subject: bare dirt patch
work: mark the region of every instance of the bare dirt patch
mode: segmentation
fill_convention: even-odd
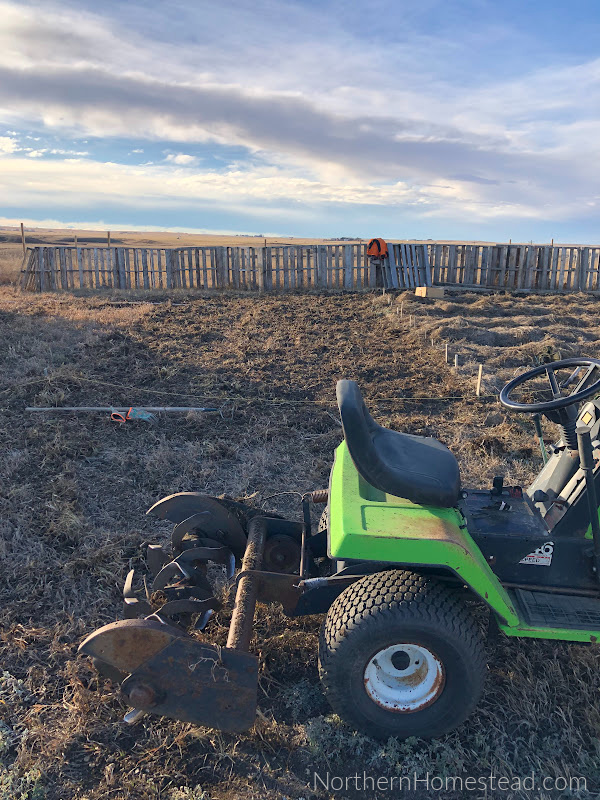
[[[281,492],[326,486],[333,450],[341,438],[335,403],[335,381],[343,376],[357,379],[376,419],[400,430],[437,436],[458,455],[465,485],[487,486],[495,473],[525,484],[540,466],[530,420],[502,413],[494,400],[473,397],[477,363],[484,362],[486,395],[548,348],[593,357],[600,351],[597,301],[585,297],[552,298],[464,295],[437,302],[375,294],[255,296],[233,295],[181,296],[153,305],[121,296],[22,295],[4,289],[0,297],[0,445],[0,557],[4,579],[0,587],[0,797],[57,800],[116,798],[167,800],[328,797],[314,788],[313,774],[430,775],[586,776],[589,790],[600,790],[597,647],[502,640],[490,654],[487,690],[481,706],[463,727],[440,740],[375,743],[341,725],[330,713],[317,681],[316,650],[320,618],[287,620],[276,607],[260,607],[253,647],[261,657],[260,716],[252,732],[236,737],[184,724],[148,718],[132,728],[119,722],[125,709],[113,690],[75,652],[83,635],[118,616],[123,578],[146,540],[167,540],[169,528],[145,517],[145,510],[161,496],[186,489],[249,498],[255,505],[299,518],[298,500]],[[222,412],[162,418],[155,427],[141,422],[121,426],[99,416],[27,416],[25,405],[140,405],[144,404],[216,404]],[[230,612],[222,611],[211,620],[205,635],[212,641],[223,642]],[[444,343],[462,356],[456,374],[444,361]]]

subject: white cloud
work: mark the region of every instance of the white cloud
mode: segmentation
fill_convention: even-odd
[[[26,159],[6,156],[0,174],[0,194],[11,197],[12,202],[21,206],[40,204],[55,205],[59,186],[61,207],[81,208],[83,196],[88,206],[107,205],[117,208],[135,207],[153,209],[202,207],[219,208],[278,218],[297,217],[324,205],[392,207],[433,215],[443,212],[459,216],[467,212],[472,219],[489,219],[516,216],[535,218],[538,205],[519,195],[497,196],[489,185],[459,180],[430,183],[421,187],[404,182],[370,184],[346,180],[326,182],[305,177],[302,171],[271,166],[255,167],[251,169],[234,168],[223,172],[205,171],[167,165],[129,165],[72,159],[56,160],[42,159],[33,164]],[[546,204],[547,218],[559,218],[565,214],[582,213],[577,200],[561,196]]]
[[[199,159],[195,156],[187,154],[181,153],[175,154],[167,154],[165,161],[178,165],[183,166],[194,166],[199,163]]]
[[[40,158],[44,156],[48,152],[47,148],[37,150],[33,149],[25,148],[28,150],[27,155],[30,158]]]
[[[48,152],[53,155],[62,155],[76,157],[85,157],[90,155],[89,151],[78,151],[66,149],[57,148],[53,148],[46,151],[40,151],[43,152]]]
[[[320,8],[260,0],[205,4],[202,36],[192,41],[188,35],[197,4],[178,0],[176,14],[165,16],[164,10],[144,4],[144,15],[136,2],[107,7],[119,20],[92,14],[71,3],[68,8],[49,4],[42,15],[34,6],[0,0],[0,108],[10,109],[10,120],[41,121],[49,130],[176,142],[215,142],[246,147],[264,167],[232,167],[222,173],[192,170],[200,161],[185,152],[170,152],[161,166],[149,163],[136,173],[124,165],[63,161],[64,176],[42,161],[43,147],[28,153],[36,162],[34,175],[26,169],[27,159],[16,159],[9,176],[4,175],[5,158],[19,149],[4,150],[0,187],[8,183],[30,203],[55,196],[58,185],[67,205],[98,202],[152,204],[186,203],[192,197],[207,203],[214,195],[231,208],[240,203],[342,203],[420,208],[422,215],[448,212],[483,219],[513,215],[544,219],[590,214],[600,199],[600,58],[573,66],[534,68],[517,78],[499,81],[486,77],[452,84],[444,70],[447,60],[467,58],[475,35],[465,28],[459,41],[413,33],[409,13],[403,47],[373,47],[367,36],[351,35],[343,24],[330,24],[342,6],[325,4]],[[52,154],[85,158],[87,152],[54,150]],[[186,47],[174,48],[172,43],[178,30]],[[486,30],[478,32],[478,44],[492,40]],[[355,14],[354,4],[344,4],[344,15]],[[28,186],[19,185],[18,170]]]
[[[0,154],[8,154],[13,153],[20,149],[18,145],[17,140],[11,137],[7,136],[0,136]]]

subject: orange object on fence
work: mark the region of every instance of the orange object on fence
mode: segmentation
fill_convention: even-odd
[[[388,250],[387,243],[381,238],[375,238],[369,241],[367,248],[367,255],[369,256],[382,258],[388,255]]]

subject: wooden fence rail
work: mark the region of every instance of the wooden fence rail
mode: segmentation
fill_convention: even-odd
[[[367,257],[365,244],[338,244],[298,246],[154,248],[109,247],[32,247],[26,252],[21,273],[21,288],[33,291],[112,288],[125,289],[220,289],[281,290],[301,288],[356,289],[382,287],[400,289],[433,284],[445,284],[513,290],[549,291],[600,291],[600,247],[497,244],[493,245],[420,243],[388,243],[389,257],[378,263]]]
[[[584,246],[518,245],[509,244],[479,245],[465,243],[452,245],[430,244],[429,249],[433,282],[439,284],[457,284],[514,290],[519,289],[535,291],[600,291],[600,247]]]
[[[279,290],[311,287],[349,289],[366,288],[384,284],[398,288],[412,287],[430,281],[424,265],[428,265],[426,245],[395,245],[396,259],[392,267],[386,263],[384,268],[372,265],[364,244],[339,245],[243,247],[196,247],[171,249],[111,247],[33,247],[26,252],[20,286],[31,291],[64,290],[88,288],[153,289],[200,289],[223,288]]]

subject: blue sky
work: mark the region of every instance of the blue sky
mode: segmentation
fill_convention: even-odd
[[[0,2],[0,224],[77,225],[116,229],[132,227],[305,236],[379,236],[398,238],[524,240],[599,243],[600,237],[600,5],[599,0],[519,0],[373,0],[369,1],[191,0],[75,2]]]

